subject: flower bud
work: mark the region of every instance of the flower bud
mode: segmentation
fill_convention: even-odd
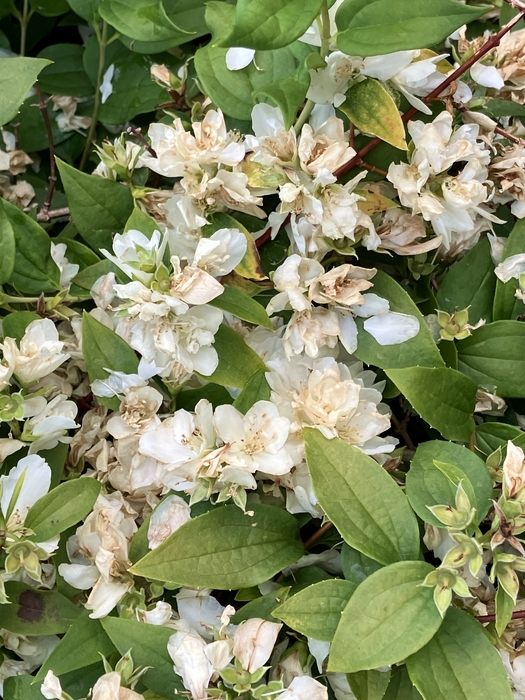
[[[470,572],[476,578],[483,562],[482,557],[482,548],[476,540],[462,533],[455,533],[452,536],[458,545],[449,550],[443,559],[442,566],[450,568],[460,568],[468,563]]]
[[[448,528],[456,530],[463,530],[471,523],[476,513],[476,509],[471,507],[470,500],[460,481],[457,488],[455,502],[456,508],[446,505],[427,506],[434,516]]]

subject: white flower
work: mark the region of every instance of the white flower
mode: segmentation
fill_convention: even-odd
[[[60,113],[56,115],[56,122],[60,131],[65,133],[73,131],[78,131],[89,128],[92,122],[92,117],[88,116],[80,116],[76,114],[77,106],[80,102],[86,101],[84,99],[80,99],[70,96],[58,95],[54,95],[50,98],[53,103],[53,110],[56,111],[60,110]]]
[[[111,417],[106,426],[108,431],[113,437],[120,439],[149,430],[160,423],[156,414],[163,402],[163,397],[161,393],[152,387],[146,386],[144,387],[135,387],[128,389],[121,404],[119,413]]]
[[[502,649],[498,649],[514,692],[514,696],[515,700],[522,700],[525,696],[525,654],[516,654],[516,653],[511,656],[508,651]]]
[[[114,76],[115,70],[115,64],[111,64],[104,73],[102,82],[100,86],[101,99],[101,103],[104,104],[113,92],[113,88],[112,81]]]
[[[7,476],[0,476],[0,510],[7,519],[7,528],[14,528],[23,524],[31,506],[48,492],[51,481],[51,469],[45,460],[37,455],[30,455],[19,460],[16,467],[12,468]],[[16,500],[11,504],[15,489],[19,491]]]
[[[372,335],[379,344],[385,346],[399,344],[404,342],[418,335],[420,327],[419,321],[415,316],[411,315],[394,312],[387,312],[387,313],[375,315],[365,320],[363,326],[366,331]]]
[[[362,268],[349,264],[344,264],[334,268],[316,278],[309,287],[309,298],[317,303],[324,304],[328,303],[349,306],[360,305],[364,303],[364,296],[360,293],[374,286],[371,280],[377,271],[373,268],[369,269]]]
[[[510,499],[515,499],[522,490],[525,485],[525,456],[523,450],[511,441],[507,441],[507,453],[503,465],[503,487],[505,498]]]
[[[525,253],[520,253],[508,257],[495,268],[495,274],[503,283],[507,283],[512,279],[519,279],[520,275],[525,272]]]
[[[255,54],[255,50],[253,49],[238,47],[232,47],[234,48],[229,48],[226,54],[226,65],[229,70],[233,71],[240,70],[248,66],[253,61]]]
[[[358,72],[362,59],[359,57],[354,57],[348,56],[339,51],[334,51],[326,59],[326,67],[316,70],[310,70],[310,75],[311,79],[307,97],[317,104],[331,104],[338,107],[345,101],[345,94],[354,75]]]
[[[150,549],[154,549],[159,546],[162,542],[186,522],[191,519],[191,515],[189,506],[183,499],[176,495],[170,495],[163,500],[154,510],[151,516],[148,528],[148,541]]]
[[[266,309],[269,315],[282,310],[289,306],[296,311],[303,311],[312,307],[305,295],[313,281],[323,275],[325,269],[319,262],[293,254],[287,258],[274,272],[272,280],[276,289],[279,293],[271,299]]]
[[[301,166],[304,171],[315,176],[323,169],[333,173],[356,154],[355,150],[351,147],[345,134],[343,121],[335,116],[331,116],[321,124],[313,124],[314,128],[309,124],[305,124],[302,129],[299,142],[298,151]]]
[[[77,404],[72,401],[68,401],[64,395],[60,394],[48,403],[43,396],[39,396],[25,402],[24,409],[24,417],[28,417],[21,438],[32,441],[29,451],[31,454],[43,449],[52,449],[60,442],[67,443],[71,439],[66,436],[67,431],[79,427],[75,420],[78,410]]]
[[[193,700],[206,700],[208,695],[206,689],[213,674],[213,668],[205,652],[206,644],[199,635],[190,631],[179,630],[169,638],[168,645],[168,652],[174,663],[174,670],[182,679],[185,688],[190,691]]]
[[[214,421],[217,433],[227,447],[221,457],[226,463],[235,468],[245,469],[252,473],[258,470],[267,474],[275,475],[288,473],[293,465],[292,459],[285,447],[289,432],[290,423],[287,418],[280,416],[276,406],[269,401],[257,401],[244,416],[231,405],[222,405],[215,408]]]
[[[148,379],[157,374],[157,370],[156,366],[141,359],[139,363],[137,374],[129,374],[104,368],[109,373],[107,379],[103,380],[95,380],[92,384],[93,393],[97,396],[110,398],[114,396],[124,397],[128,389],[140,387],[146,387]]]
[[[177,608],[181,619],[188,623],[192,630],[208,641],[213,640],[216,632],[223,624],[223,617],[226,609],[211,595],[209,589],[204,589],[196,590],[181,588],[176,596],[177,602]]]
[[[475,82],[482,86],[499,90],[504,87],[505,83],[498,69],[494,66],[484,64],[478,61],[470,68],[470,75]]]
[[[194,256],[193,264],[201,268],[214,277],[220,277],[229,274],[242,261],[247,249],[247,241],[245,235],[237,229],[229,228],[225,228],[215,231],[210,238],[201,238],[197,245]]]
[[[60,341],[56,325],[49,319],[40,319],[31,322],[27,327],[19,348],[14,340],[10,338],[5,338],[4,343],[0,346],[4,354],[4,360],[13,368],[13,372],[23,385],[30,385],[58,368],[70,355],[62,352],[65,343]]]
[[[317,681],[309,676],[300,676],[295,678],[285,691],[277,696],[276,700],[328,700],[328,692],[327,688]]]
[[[184,177],[190,164],[220,164],[228,166],[235,166],[241,162],[245,154],[244,146],[237,141],[235,136],[227,132],[222,111],[209,110],[202,122],[196,122],[192,125],[194,134],[186,132],[180,119],[176,119],[172,126],[161,124],[152,124],[149,129],[149,135],[152,146],[157,156],[152,158],[147,154],[143,155],[142,160],[147,167],[162,175],[169,177]]]
[[[235,631],[233,642],[233,653],[240,663],[243,669],[251,673],[253,673],[262,667],[269,658],[273,650],[278,634],[282,627],[282,624],[273,623],[259,618],[251,618],[242,623]]]
[[[419,59],[421,50],[397,51],[391,54],[368,57],[364,59],[360,71],[362,75],[383,81],[388,81],[407,98],[409,103],[423,113],[428,114],[432,113],[428,106],[415,96],[426,96],[443,81],[444,77],[436,66],[447,54],[438,55],[423,59]]]
[[[41,685],[40,690],[43,696],[48,700],[62,700],[63,694],[62,688],[58,678],[50,669],[47,673],[43,682]]]
[[[67,248],[65,243],[54,244],[51,240],[51,256],[60,271],[60,286],[63,290],[69,288],[72,280],[77,274],[79,270],[79,265],[70,263],[66,256]]]
[[[150,283],[158,266],[161,264],[167,242],[167,237],[161,235],[160,231],[154,231],[150,239],[138,230],[131,229],[123,234],[116,234],[113,239],[113,255],[103,248],[101,252],[127,275],[132,279],[137,279],[145,285]]]
[[[251,114],[253,135],[246,135],[246,148],[254,153],[252,160],[266,166],[290,166],[296,162],[297,154],[297,139],[293,127],[287,130],[281,110],[277,107],[272,107],[267,104],[262,103],[254,106]]]
[[[315,358],[319,355],[321,348],[326,347],[332,349],[336,347],[341,331],[338,313],[322,307],[316,307],[302,312],[295,312],[286,327],[283,337],[284,346],[287,357],[306,353],[308,357]]]
[[[121,675],[117,672],[110,672],[103,675],[96,683],[92,689],[90,696],[91,700],[144,700],[144,696],[132,690],[121,687]]]

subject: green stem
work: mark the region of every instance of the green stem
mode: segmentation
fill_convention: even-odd
[[[106,22],[103,22],[101,34],[96,24],[94,26],[99,45],[99,54],[97,76],[95,89],[94,106],[92,116],[92,121],[87,135],[85,148],[82,156],[79,168],[82,172],[86,164],[95,136],[98,114],[101,102],[101,96],[100,89],[102,82],[104,72],[105,58],[105,53],[108,42],[107,38],[108,26]]]
[[[329,45],[331,37],[330,24],[330,20],[328,8],[326,0],[324,0],[321,9],[322,35],[321,33],[321,45],[320,54],[323,59],[328,55],[329,51]]]
[[[321,45],[320,54],[323,59],[329,52],[329,45],[331,36],[330,29],[330,20],[327,2],[328,1],[324,0],[321,9],[320,21]],[[299,134],[303,126],[307,121],[315,105],[315,104],[312,100],[308,99],[304,105],[300,113],[294,126],[295,133]]]
[[[308,119],[312,111],[315,104],[312,100],[308,99],[302,109],[300,113],[294,126],[295,133],[298,134]]]
[[[23,7],[23,11],[21,16],[19,16],[19,20],[21,27],[20,50],[20,55],[25,56],[26,51],[27,29],[29,21],[31,14],[29,10],[29,0],[24,0]]]

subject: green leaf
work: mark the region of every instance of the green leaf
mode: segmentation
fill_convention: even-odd
[[[270,50],[284,47],[296,40],[309,28],[320,11],[323,0],[265,0],[265,2],[253,2],[253,0],[238,0],[235,10],[234,24],[231,32],[227,38],[221,41],[218,45],[222,46],[237,47],[241,46],[261,50]]]
[[[71,8],[77,15],[91,23],[93,23],[99,19],[98,14],[98,8],[102,0],[67,0]]]
[[[351,582],[339,579],[329,579],[307,587],[290,598],[273,612],[273,616],[282,621],[294,630],[308,637],[323,641],[332,641],[344,609],[357,587]]]
[[[433,588],[420,586],[424,579],[434,569],[428,563],[417,561],[406,561],[393,564],[377,571],[360,584],[344,610],[332,644],[328,670],[347,673],[372,669],[397,663],[421,648],[430,640],[441,625],[442,619],[433,599]]]
[[[225,59],[228,49],[215,46],[213,42],[195,52],[195,66],[199,80],[203,86],[206,94],[211,98],[215,105],[221,108],[225,114],[240,120],[251,121],[251,111],[256,102],[254,97],[258,92],[295,74],[299,64],[296,54],[298,48],[293,44],[280,49],[259,51],[256,55],[256,67],[253,62],[243,70],[231,71],[227,68]],[[235,7],[223,2],[210,2],[206,10],[206,23],[213,28],[220,27],[232,27]]]
[[[525,446],[525,432],[516,427],[502,423],[488,422],[480,425],[476,426],[476,447],[487,456],[500,447],[504,448],[510,439],[517,445],[521,447]]]
[[[231,618],[231,623],[236,625],[245,620],[255,617],[267,620],[271,622],[275,622],[272,612],[285,601],[291,588],[287,586],[273,591],[263,596],[260,596],[249,602],[237,611]],[[258,592],[258,588],[254,589]]]
[[[174,41],[173,45],[191,40],[192,35],[174,24],[168,17],[160,0],[103,0],[98,9],[101,17],[119,32],[138,41],[152,42],[159,41]]]
[[[137,372],[139,361],[131,347],[113,331],[105,326],[88,313],[84,311],[82,329],[82,351],[88,374],[91,383],[97,379],[105,379],[109,376],[107,369],[120,371],[130,375]],[[99,398],[100,402],[114,410],[118,410],[121,401],[116,398]]]
[[[96,253],[86,245],[75,239],[58,237],[54,239],[56,243],[65,243],[67,250],[66,254],[69,261],[79,265],[80,269],[83,270],[90,266],[99,263],[100,259]]]
[[[49,236],[39,224],[12,204],[4,200],[3,205],[5,213],[13,230],[16,246],[14,270],[9,280],[10,284],[23,294],[38,295],[43,292],[51,292],[60,289],[60,271],[51,256],[51,245]]]
[[[247,345],[241,335],[222,323],[215,337],[214,345],[219,357],[219,363],[215,372],[206,379],[214,383],[230,387],[243,388],[256,371],[266,369],[264,364],[257,354]]]
[[[85,268],[78,273],[73,279],[70,289],[71,296],[78,296],[84,298],[91,298],[90,291],[94,284],[100,277],[105,275],[110,272],[114,272],[118,282],[125,283],[129,281],[126,275],[109,260],[106,259]]]
[[[106,66],[114,65],[114,74],[111,82],[113,90],[106,101],[100,106],[99,119],[105,123],[118,125],[132,119],[137,115],[153,111],[161,103],[166,101],[169,97],[164,87],[159,85],[151,79],[150,71],[152,63],[151,58],[126,49],[122,44],[116,42],[108,47],[109,52],[106,58]],[[84,62],[88,75],[92,78],[98,67],[98,44],[96,37],[92,37],[86,47]],[[170,65],[174,59],[168,54],[162,54],[159,61]]]
[[[341,566],[345,579],[358,585],[373,573],[382,567],[380,563],[368,557],[344,542],[341,551]]]
[[[37,590],[20,582],[10,581],[5,584],[6,593],[11,603],[2,606],[2,627],[16,634],[27,635],[41,635],[60,634],[65,632],[80,613],[80,609],[55,590]]]
[[[174,693],[184,692],[184,688],[178,675],[173,672],[173,662],[168,654],[167,647],[168,641],[174,632],[173,629],[156,625],[152,625],[122,618],[106,617],[101,620],[103,628],[119,652],[122,656],[131,648],[135,668],[142,666],[150,667],[145,675],[141,677],[141,681],[150,689],[168,698],[173,697]]]
[[[194,411],[196,405],[201,399],[205,398],[215,407],[222,404],[233,404],[233,399],[226,389],[218,384],[207,383],[196,389],[184,389],[176,396],[176,403],[177,409],[182,408],[188,411]]]
[[[298,111],[301,107],[305,99],[309,86],[309,74],[300,72],[297,74],[293,75],[269,85],[255,92],[254,97],[265,97],[275,103],[280,109],[283,116],[286,128],[289,129],[295,121]]]
[[[133,211],[133,198],[129,188],[119,183],[99,177],[86,174],[79,171],[57,158],[57,163],[73,220],[80,234],[87,244],[95,250],[106,247],[111,250],[112,233],[123,231],[127,220]]]
[[[508,320],[493,322],[478,329],[468,338],[457,343],[458,353],[458,368],[478,385],[491,389],[496,386],[498,395],[510,398],[525,398],[525,325],[517,321]]]
[[[374,365],[383,369],[411,367],[415,365],[426,367],[443,367],[444,363],[427,325],[417,307],[405,290],[393,279],[386,273],[378,271],[373,279],[374,286],[372,291],[389,301],[391,311],[413,315],[419,319],[420,329],[417,336],[401,344],[388,346],[382,346],[368,333],[363,328],[363,319],[357,318],[356,322],[359,330],[357,351],[354,353],[357,358],[369,365]]]
[[[493,99],[489,99],[484,108],[490,116],[495,117],[509,116],[524,117],[525,115],[525,105],[509,100]]]
[[[2,252],[0,259],[0,286],[9,281],[14,270],[16,250],[16,243],[13,228],[9,219],[3,206],[3,200],[0,200],[0,249]]]
[[[124,230],[126,232],[130,230],[137,230],[141,232],[150,239],[156,230],[159,230],[159,225],[154,219],[146,214],[137,206],[135,206],[125,225]]]
[[[37,501],[31,508],[23,524],[35,532],[33,539],[37,542],[44,542],[54,537],[84,519],[91,511],[101,489],[101,483],[91,478],[80,478],[62,483]]]
[[[369,670],[349,674],[347,676],[349,684],[357,700],[382,700],[389,685],[391,674],[390,670],[387,671]]]
[[[383,700],[422,700],[422,697],[415,686],[412,683],[409,677],[405,666],[398,666],[392,670],[390,682]]]
[[[254,373],[247,383],[242,391],[232,404],[244,415],[257,401],[264,400],[270,400],[271,393],[271,389],[266,379],[266,374],[265,370],[261,369]]]
[[[445,439],[467,442],[474,431],[475,425],[472,415],[475,407],[475,398],[477,387],[472,380],[459,372],[450,368],[411,367],[404,369],[386,369],[386,373],[410,403],[416,412],[432,427],[438,430]]]
[[[498,585],[495,604],[496,616],[495,626],[497,634],[501,637],[510,621],[511,621],[515,606],[513,598],[507,594],[502,586]]]
[[[469,307],[469,323],[475,324],[482,318],[487,322],[492,321],[492,307],[496,284],[496,278],[494,274],[494,265],[490,253],[490,244],[488,239],[484,238],[462,258],[450,267],[437,293],[439,308],[449,313]]]
[[[25,674],[18,676],[6,677],[3,689],[3,696],[4,700],[43,700],[44,696],[40,693],[40,686],[32,685],[34,678],[30,675]]]
[[[262,269],[259,255],[255,241],[250,232],[236,219],[229,215],[222,212],[218,212],[210,216],[210,224],[202,228],[201,232],[204,237],[209,237],[216,231],[222,228],[236,228],[245,236],[247,243],[247,249],[245,254],[239,265],[235,268],[235,272],[242,277],[253,280],[260,281],[267,278]]]
[[[404,494],[384,469],[373,459],[354,446],[339,438],[327,439],[320,431],[309,428],[304,430],[307,462],[316,496],[327,517],[334,523],[344,540],[351,546],[384,565],[403,559],[416,559],[419,555],[419,532],[416,518]]]
[[[391,53],[403,50],[420,49],[438,44],[464,24],[476,19],[486,12],[486,7],[469,7],[454,0],[434,0],[430,3],[425,0],[369,0],[346,0],[336,13],[336,21],[339,32],[337,36],[337,47],[346,54],[366,57]]]
[[[411,679],[426,700],[485,700],[485,698],[496,698],[500,700],[512,700],[513,696],[505,669],[498,653],[489,640],[482,626],[467,613],[455,608],[450,608],[441,627],[433,639],[416,653],[407,659],[407,668]]]
[[[522,313],[523,309],[523,302],[515,297],[515,293],[519,286],[519,281],[516,279],[510,279],[507,283],[503,283],[501,280],[497,279],[496,284],[496,292],[494,297],[493,314],[493,321],[508,319],[514,319]],[[508,237],[502,256],[502,261],[514,255],[522,253],[525,249],[525,220],[518,220]]]
[[[36,58],[16,57],[4,58],[0,57],[0,126],[12,120],[17,114],[19,107],[25,99],[29,90],[36,81],[39,74],[44,68],[50,64],[48,60]]]
[[[244,514],[237,506],[229,505],[216,508],[186,523],[170,536],[158,547],[132,567],[131,572],[135,575],[195,588],[234,589],[258,585],[300,558],[304,552],[303,543],[298,539],[299,531],[297,522],[293,516],[278,507],[249,503],[253,515]]]
[[[36,676],[36,681],[43,681],[48,671],[52,670],[55,675],[59,676],[85,667],[100,661],[100,653],[107,657],[115,651],[114,646],[108,637],[98,619],[90,619],[90,610],[83,610],[73,622],[62,639],[52,652]]]
[[[399,149],[404,150],[408,148],[405,136],[405,129],[397,106],[390,94],[379,81],[368,78],[360,82],[355,83],[346,93],[346,100],[338,107],[355,125],[360,131],[368,135],[376,136]]]
[[[223,293],[208,303],[213,306],[232,314],[238,318],[252,324],[269,328],[274,330],[265,308],[261,304],[250,297],[244,292],[238,288],[227,285],[223,287]]]
[[[413,458],[406,479],[406,493],[412,507],[421,519],[437,527],[443,527],[442,523],[433,515],[427,506],[440,505],[454,505],[455,501],[456,488],[442,471],[435,466],[434,461],[440,461],[452,466],[456,471],[458,479],[464,479],[463,487],[472,491],[469,497],[474,499],[472,506],[477,508],[477,521],[480,522],[485,516],[491,504],[492,482],[485,463],[473,452],[465,447],[449,442],[434,440],[419,445]]]
[[[84,48],[77,44],[70,44],[62,43],[46,47],[40,52],[39,57],[53,62],[40,73],[38,82],[43,91],[55,95],[69,95],[80,98],[94,95],[94,87],[84,69],[83,60]]]
[[[44,16],[54,17],[69,12],[69,5],[67,0],[30,0],[31,7],[36,12]]]

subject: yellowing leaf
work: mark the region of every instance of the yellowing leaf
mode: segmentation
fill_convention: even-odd
[[[405,137],[405,129],[396,105],[392,97],[379,81],[372,79],[367,79],[361,82],[357,83],[348,90],[346,101],[338,108],[344,112],[359,130],[366,134],[376,136],[397,148],[404,150],[408,149]]]
[[[366,199],[358,202],[358,208],[363,212],[370,216],[378,212],[382,212],[399,206],[396,202],[378,193],[358,189],[355,192]]]

